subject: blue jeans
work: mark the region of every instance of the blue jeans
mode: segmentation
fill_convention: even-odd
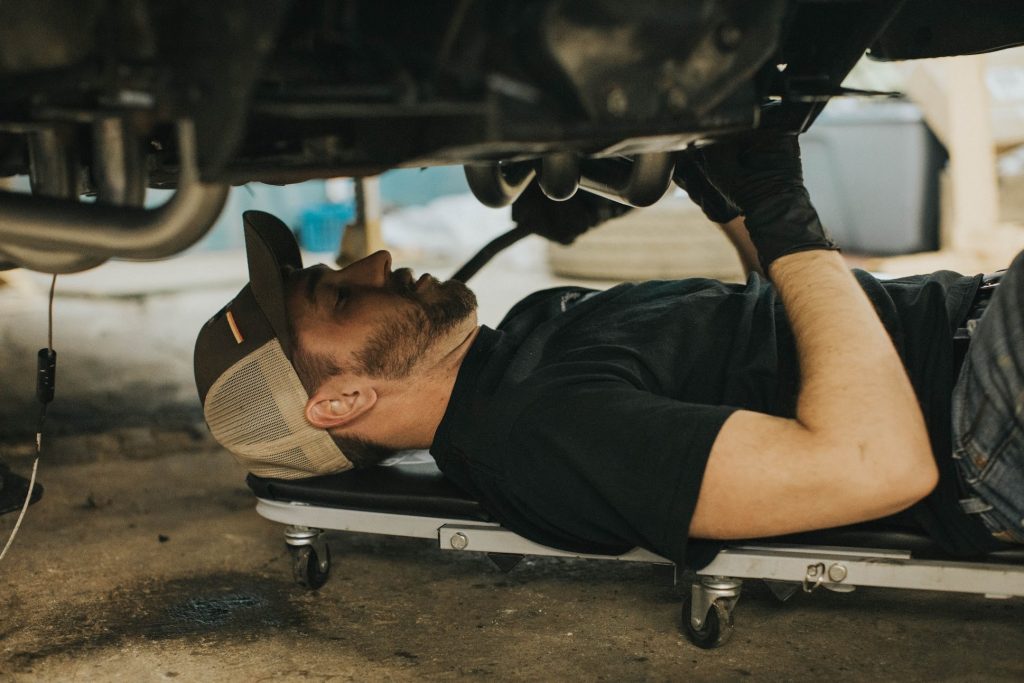
[[[952,407],[954,457],[965,482],[973,496],[960,503],[966,512],[978,515],[997,539],[1024,544],[1024,251],[1017,256],[1000,282],[972,334],[969,349],[953,392]]]

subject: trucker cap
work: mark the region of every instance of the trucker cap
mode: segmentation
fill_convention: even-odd
[[[286,308],[285,276],[290,270],[303,268],[298,246],[289,228],[273,215],[259,211],[245,211],[243,221],[250,282],[199,330],[194,357],[195,378],[206,421],[214,437],[252,474],[268,478],[292,479],[336,473],[353,467],[326,430],[314,427],[304,418],[308,396],[292,364],[291,330]]]

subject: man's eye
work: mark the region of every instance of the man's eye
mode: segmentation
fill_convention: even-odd
[[[335,304],[335,308],[343,305],[348,296],[349,292],[346,288],[339,288],[337,294]]]

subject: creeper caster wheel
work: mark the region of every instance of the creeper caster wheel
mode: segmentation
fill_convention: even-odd
[[[296,581],[299,585],[314,591],[323,586],[329,575],[331,558],[329,548],[323,530],[296,525],[285,528],[285,540],[291,554],[293,574]]]
[[[324,585],[329,577],[330,567],[330,550],[325,544],[323,557],[319,557],[316,551],[311,545],[291,548],[293,574],[296,581],[299,585],[312,590],[318,589]]]
[[[703,649],[714,649],[722,646],[731,638],[734,628],[731,610],[724,604],[725,600],[719,599],[712,603],[700,627],[695,627],[690,617],[691,607],[690,601],[685,601],[682,610],[682,618],[687,637],[693,644]]]
[[[723,646],[732,637],[734,626],[732,613],[739,596],[742,584],[740,580],[723,577],[700,577],[692,585],[689,597],[684,600],[682,608],[682,626],[689,640],[695,645],[704,649],[711,649]]]

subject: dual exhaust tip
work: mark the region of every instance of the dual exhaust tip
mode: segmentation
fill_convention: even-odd
[[[553,201],[565,201],[573,196],[581,189],[630,206],[639,207],[650,206],[663,197],[670,187],[674,170],[674,161],[671,152],[642,153],[627,157],[585,158],[573,152],[557,152],[532,160],[521,161],[473,163],[465,165],[465,174],[471,191],[482,204],[494,208],[500,208],[513,203],[535,178],[542,192]]]

